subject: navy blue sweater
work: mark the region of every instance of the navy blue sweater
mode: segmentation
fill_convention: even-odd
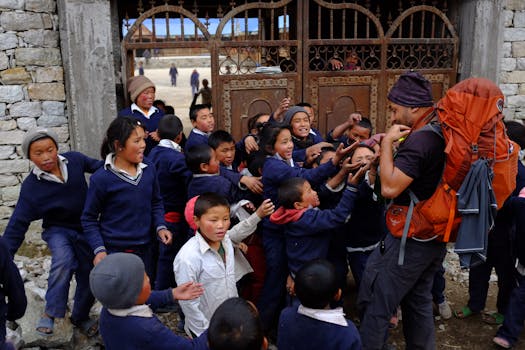
[[[0,350],[4,350],[6,330],[6,320],[14,321],[20,318],[24,315],[27,305],[27,301],[25,293],[23,281],[16,266],[13,262],[8,247],[7,243],[0,235]],[[6,304],[6,298],[9,300],[8,304]]]
[[[156,146],[149,154],[148,159],[155,165],[165,212],[171,212],[184,213],[187,196],[187,188],[192,177],[192,173],[187,167],[184,154],[168,147]]]
[[[294,137],[292,139],[294,143],[293,157],[294,161],[300,162],[304,162],[306,159],[306,148],[312,145],[325,141],[320,134],[319,130],[311,129],[312,132],[307,136],[307,141],[301,141]]]
[[[271,216],[270,220],[276,224],[284,224],[284,230],[286,238],[286,250],[288,262],[288,266],[291,273],[295,274],[306,262],[320,258],[326,259],[332,231],[342,226],[347,218],[352,212],[358,189],[352,186],[348,186],[344,191],[343,195],[339,203],[334,209],[320,210],[315,208],[306,210],[303,213],[298,219],[290,216],[282,207]]]
[[[218,174],[201,174],[202,176],[194,176],[190,182],[188,189],[188,198],[192,198],[195,196],[200,195],[206,192],[213,192],[226,198],[230,204],[235,203],[246,197],[246,191],[242,191],[239,187],[234,185],[226,178]]]
[[[348,326],[343,326],[314,319],[298,313],[298,306],[292,306],[284,309],[281,314],[279,322],[277,348],[285,350],[317,350],[321,349],[334,350],[359,350],[362,348],[360,336],[355,326],[351,321],[347,320]]]
[[[119,117],[126,116],[132,116],[143,124],[148,132],[153,132],[157,130],[159,122],[164,116],[164,112],[159,109],[148,118],[147,118],[140,112],[136,110],[131,111],[131,107],[127,107],[119,112],[118,115]],[[159,143],[150,137],[146,138],[146,148],[144,152],[145,155],[148,155],[151,150]]]
[[[88,188],[84,173],[93,173],[102,165],[102,161],[96,160],[77,152],[68,152],[61,155],[67,159],[68,178],[66,183],[53,182],[43,179],[39,180],[32,171],[23,182],[17,204],[4,233],[4,237],[8,243],[11,254],[14,255],[22,243],[26,232],[31,222],[39,219],[43,219],[42,225],[44,229],[53,226],[64,227],[79,231],[82,229],[80,219]]]
[[[208,135],[202,135],[197,133],[192,130],[189,135],[184,148],[186,150],[188,150],[194,146],[201,144],[208,144]]]
[[[84,209],[81,219],[84,232],[89,243],[96,255],[101,247],[107,246],[121,248],[143,245],[151,242],[153,232],[160,226],[165,226],[164,215],[164,209],[157,179],[155,167],[149,161],[144,162],[149,165],[142,170],[142,174],[136,181],[126,180],[109,169],[101,168],[92,175]]]

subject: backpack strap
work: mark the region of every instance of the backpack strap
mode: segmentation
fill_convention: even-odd
[[[419,203],[419,200],[413,192],[408,188],[408,193],[410,197],[410,202],[402,235],[401,239],[400,248],[398,259],[398,265],[404,265],[404,259],[406,247],[406,243],[411,220],[415,204]]]

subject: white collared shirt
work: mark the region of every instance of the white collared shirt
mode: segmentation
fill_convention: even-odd
[[[192,131],[193,132],[200,135],[204,136],[208,136],[212,133],[211,132],[207,133],[200,130],[201,129],[193,128]]]
[[[188,335],[192,332],[198,336],[208,328],[209,322],[215,310],[227,299],[238,296],[236,284],[234,250],[232,240],[239,242],[255,231],[260,218],[254,213],[247,219],[242,221],[227,232],[222,242],[225,254],[225,262],[217,252],[213,250],[198,231],[180,250],[173,263],[176,281],[178,285],[191,281],[202,283],[204,290],[203,296],[192,300],[178,300],[185,315],[185,330]]]
[[[338,307],[334,309],[313,309],[300,305],[298,308],[298,313],[317,320],[346,327],[349,325],[345,317],[342,307]]]
[[[58,154],[58,165],[60,169],[62,176],[63,180],[53,174],[42,170],[35,165],[33,169],[33,173],[34,173],[38,180],[43,180],[42,179],[53,182],[60,183],[66,183],[68,179],[68,173],[67,166],[68,160],[64,157]]]
[[[142,174],[142,169],[146,168],[147,164],[142,163],[142,162],[137,165],[137,170],[135,175],[132,175],[126,171],[115,166],[114,161],[115,157],[115,153],[109,153],[106,157],[104,165],[104,168],[112,170],[115,174],[119,175],[122,179],[122,176],[130,180],[137,180]]]
[[[183,151],[182,150],[181,146],[175,142],[171,140],[167,139],[161,139],[159,142],[159,146],[168,148],[173,149],[179,152]]]
[[[290,160],[286,160],[281,157],[278,153],[276,153],[272,156],[275,158],[279,160],[281,160],[285,162],[292,167],[295,167],[295,165],[292,157]]]
[[[150,108],[147,114],[144,113],[142,109],[140,109],[140,107],[134,103],[133,102],[130,108],[132,112],[137,111],[141,113],[145,117],[148,119],[150,119],[151,115],[152,115],[158,111],[159,110],[155,107],[154,106],[150,107]]]

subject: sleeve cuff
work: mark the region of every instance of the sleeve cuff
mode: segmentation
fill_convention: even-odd
[[[160,230],[167,229],[167,226],[163,225],[159,225],[158,227],[157,225],[156,232],[158,234]]]
[[[94,251],[94,255],[98,255],[96,254],[103,252],[107,252],[105,246],[99,246],[101,247],[97,247]]]

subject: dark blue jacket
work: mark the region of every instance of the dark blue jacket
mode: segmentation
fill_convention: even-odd
[[[67,152],[61,155],[67,159],[68,179],[66,183],[60,183],[49,181],[43,179],[39,180],[33,172],[28,175],[22,184],[18,201],[14,211],[5,230],[4,237],[7,241],[11,254],[14,255],[22,243],[26,232],[31,222],[39,219],[43,219],[42,225],[44,229],[54,226],[64,227],[78,231],[82,230],[80,219],[88,189],[85,173],[93,173],[102,165],[102,161],[96,160],[77,152]]]
[[[317,350],[321,349],[332,350],[359,350],[362,348],[360,336],[355,326],[351,321],[347,320],[348,324],[346,327],[314,319],[297,312],[298,306],[292,306],[284,309],[281,314],[279,322],[277,348],[285,350]]]
[[[200,134],[197,133],[192,130],[189,135],[185,144],[184,149],[188,150],[194,146],[202,144],[208,144],[208,135],[204,135]]]
[[[126,116],[132,116],[143,124],[148,132],[153,132],[157,130],[159,122],[164,116],[164,112],[159,109],[148,118],[147,118],[140,112],[136,110],[131,111],[131,107],[127,107],[119,112],[118,115],[119,117]],[[143,155],[148,155],[151,150],[159,143],[150,137],[146,138],[146,148]]]
[[[127,316],[123,317],[113,315],[104,307],[101,312],[100,319],[100,332],[107,350],[118,350],[122,349],[131,350],[135,349],[140,350],[154,349],[155,350],[170,349],[177,350],[203,350],[208,349],[207,342],[207,332],[203,333],[200,337],[192,340],[175,334],[168,328],[154,315],[150,317]],[[166,299],[166,291],[153,291],[147,302],[153,308],[161,306]]]
[[[326,259],[329,245],[332,237],[333,230],[341,227],[352,212],[357,194],[358,188],[348,185],[339,203],[334,209],[320,210],[316,208],[305,210],[299,218],[294,218],[288,215],[289,211],[281,207],[271,216],[270,221],[276,224],[283,224],[286,238],[286,250],[289,270],[292,274],[296,274],[301,267],[307,262],[319,258]]]
[[[155,165],[165,212],[175,212],[183,214],[185,208],[187,196],[187,188],[192,177],[192,173],[187,167],[184,154],[168,147],[156,146],[149,154],[148,159]]]
[[[108,168],[103,167],[92,175],[84,209],[81,219],[82,225],[88,242],[94,251],[106,245],[112,247],[124,248],[142,245],[150,243],[156,228],[160,226],[165,226],[164,215],[164,208],[161,197],[155,167],[150,162],[144,161],[148,166],[142,169],[142,175],[135,181],[123,179],[122,175],[118,175]]]
[[[301,141],[295,137],[291,137],[294,143],[294,148],[292,158],[293,156],[294,161],[300,162],[304,162],[306,159],[306,149],[305,145],[313,145],[325,141],[320,134],[318,130],[312,128],[311,131],[307,137],[307,141]]]
[[[218,174],[199,174],[194,176],[190,182],[188,189],[188,197],[189,199],[207,192],[213,192],[226,198],[230,204],[235,203],[246,197],[246,191],[241,190],[238,186],[234,185],[226,178]]]
[[[6,324],[6,320],[14,321],[20,318],[24,315],[27,305],[27,301],[25,293],[23,281],[16,266],[12,260],[12,256],[9,251],[7,243],[0,235],[0,350],[8,349],[5,346]],[[8,302],[6,305],[6,299],[7,298]]]

